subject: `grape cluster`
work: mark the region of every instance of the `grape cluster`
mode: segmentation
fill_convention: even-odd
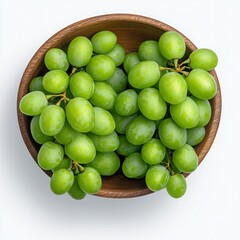
[[[50,183],[51,190],[56,194],[63,194],[67,192],[75,199],[82,199],[87,194],[95,194],[101,190],[102,182],[101,176],[110,176],[114,174],[121,168],[123,173],[126,177],[136,179],[145,178],[146,185],[152,191],[156,191],[166,188],[169,194],[176,199],[180,197],[186,192],[186,181],[183,174],[192,172],[198,167],[198,157],[193,147],[201,142],[205,136],[205,127],[211,119],[211,106],[208,100],[215,96],[217,89],[215,81],[209,71],[215,68],[218,60],[216,54],[209,49],[197,49],[186,59],[186,45],[182,36],[174,31],[169,31],[162,34],[159,40],[147,40],[141,43],[137,52],[126,53],[124,47],[117,42],[117,36],[111,31],[104,30],[94,34],[91,39],[81,36],[74,38],[70,43],[66,54],[62,49],[56,48],[49,49],[44,58],[45,65],[48,70],[44,76],[38,76],[32,79],[29,86],[29,92],[20,101],[20,111],[26,115],[32,116],[30,128],[33,139],[41,145],[37,158],[40,168],[53,171]]]

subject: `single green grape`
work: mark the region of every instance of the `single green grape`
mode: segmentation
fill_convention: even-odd
[[[129,178],[137,178],[143,175],[147,172],[148,168],[148,164],[143,160],[140,153],[133,153],[125,157],[124,161],[122,165],[122,171],[125,176]]]
[[[95,82],[94,92],[92,96],[89,100],[94,106],[103,108],[104,109],[109,110],[113,108],[115,100],[117,96],[116,92],[113,89],[109,84],[102,82]]]
[[[73,199],[80,200],[84,198],[85,198],[86,194],[79,186],[77,178],[77,176],[75,176],[74,179],[74,181],[71,187],[68,192],[68,193]]]
[[[57,48],[52,48],[48,50],[44,57],[44,62],[46,67],[50,70],[60,70],[67,71],[69,64],[66,53],[61,49]]]
[[[58,94],[63,92],[67,89],[69,81],[69,77],[67,73],[62,70],[51,70],[44,75],[43,80],[43,86],[45,90],[51,93]]]
[[[120,160],[118,156],[115,152],[107,152],[105,153],[97,153],[93,161],[88,164],[88,168],[89,167],[95,168],[102,176],[111,176],[115,174],[119,168],[120,166]]]
[[[97,170],[91,167],[85,167],[84,171],[78,175],[77,179],[78,181],[79,187],[86,193],[91,194],[95,194],[100,191],[100,190],[102,186],[102,181],[101,176]]]
[[[127,89],[119,94],[116,98],[114,108],[115,106],[115,109],[116,113],[122,116],[130,116],[137,112],[138,110],[138,106],[137,102],[138,96],[136,92],[132,89]]]
[[[110,112],[102,108],[97,107],[93,107],[95,115],[94,126],[91,131],[96,134],[99,135],[108,135],[112,133],[115,129],[115,122],[113,117]]]
[[[27,93],[20,101],[19,108],[22,113],[29,116],[35,116],[41,114],[42,111],[47,107],[48,103],[48,102],[44,93],[40,91],[32,91],[34,92]]]
[[[196,103],[189,97],[187,97],[182,103],[170,106],[170,113],[173,119],[180,127],[185,128],[191,128],[196,127],[199,121],[199,109]]]
[[[93,142],[95,146],[97,151],[100,152],[111,152],[116,150],[119,146],[119,139],[118,135],[114,130],[111,134],[107,135],[97,135],[93,133],[89,132],[87,135]]]
[[[115,63],[116,66],[120,66],[124,61],[126,54],[124,47],[120,44],[118,43],[117,42],[115,46],[110,52],[106,53],[106,55],[112,58]]]
[[[186,143],[183,147],[178,149],[173,152],[173,162],[178,169],[183,172],[188,173],[190,173],[197,169],[198,163],[198,157],[193,147],[187,144]]]
[[[152,191],[158,191],[166,187],[170,177],[170,173],[169,172],[164,166],[158,165],[152,165],[148,170],[145,177],[145,181],[148,188]]]
[[[211,99],[216,95],[217,91],[217,86],[214,78],[210,73],[205,70],[201,69],[195,69],[191,71],[187,77],[186,80],[188,87],[189,90],[192,95],[198,98],[203,100],[207,100]]]
[[[84,134],[80,133],[78,133],[77,137],[70,143],[66,145],[65,146],[65,152],[69,158],[74,160],[81,164],[86,164],[92,161],[94,158],[96,154],[96,150],[94,145],[91,139]]]
[[[89,102],[89,101],[85,99],[80,97],[76,97],[69,102],[66,107],[66,116],[69,123],[71,127],[77,131],[82,132],[87,132],[91,131],[94,125],[94,111],[92,106]]]
[[[70,43],[68,47],[67,56],[70,64],[75,67],[79,68],[87,65],[89,62],[92,56],[93,52],[93,47],[91,42],[88,38],[83,36],[79,36],[79,37],[74,38]]]
[[[158,43],[157,41],[153,40],[146,40],[141,43],[138,49],[138,53],[139,57],[142,61],[147,60],[151,60],[156,62],[161,66],[166,66],[167,61],[161,54],[159,50]]]
[[[31,120],[30,124],[30,128],[31,134],[34,140],[39,144],[43,144],[48,141],[52,141],[54,139],[53,136],[48,136],[43,133],[40,128],[39,122],[40,116],[38,115],[39,116],[34,116]]]
[[[190,65],[192,69],[203,69],[207,71],[213,70],[217,65],[218,61],[218,58],[215,52],[209,49],[205,48],[201,48],[192,52],[189,57],[190,61]]]
[[[33,78],[30,83],[29,86],[29,92],[38,91],[40,91],[44,93],[44,94],[48,94],[48,92],[44,89],[43,84],[43,78],[42,76],[38,76],[38,77]]]
[[[159,90],[162,97],[165,101],[171,104],[178,104],[182,102],[186,99],[188,88],[187,90],[187,85],[185,80],[179,73],[173,72],[168,72],[161,77],[159,83]]]
[[[156,126],[154,122],[148,119],[141,115],[139,116],[138,116],[129,123],[126,130],[126,134],[127,140],[131,143],[135,145],[141,145],[150,140],[155,132]]]
[[[59,133],[54,136],[58,143],[62,144],[63,145],[69,144],[70,143],[74,140],[78,133],[78,132],[71,127],[67,121],[65,121],[65,123],[62,129]]]
[[[112,31],[104,30],[96,33],[92,36],[91,40],[93,47],[94,52],[99,53],[97,54],[102,54],[107,53],[114,49],[115,46],[117,42],[117,37]]]
[[[48,136],[53,136],[59,133],[62,129],[64,125],[65,121],[65,114],[64,110],[60,107],[55,105],[49,105],[43,110],[40,116],[39,122],[40,128],[43,133]]]
[[[117,150],[117,153],[123,156],[127,156],[131,154],[136,152],[140,152],[141,148],[141,146],[139,145],[134,145],[128,142],[126,136],[124,135],[119,135],[119,146]]]
[[[138,98],[138,106],[142,114],[147,118],[151,120],[158,120],[162,119],[165,115],[167,111],[167,105],[166,103],[161,96],[158,90],[154,88],[145,88],[139,93]]]
[[[111,77],[112,77],[113,74],[116,68],[116,67],[115,63],[112,58],[106,55],[96,55],[92,57],[86,67],[86,72],[92,77],[94,81],[105,81]]]
[[[131,120],[135,118],[137,115],[138,114],[134,114],[129,116],[122,116],[118,114],[113,112],[112,115],[115,121],[115,126],[116,124],[115,131],[119,134],[125,134],[126,132],[127,125],[129,124]]]
[[[106,83],[110,84],[110,85],[116,93],[120,93],[126,89],[127,83],[128,82],[127,77],[123,70],[120,68],[116,68],[113,74],[109,79],[105,81]]]
[[[164,158],[166,153],[166,149],[159,139],[153,138],[151,140],[147,142],[142,146],[141,153],[143,160],[147,163],[151,165],[159,164]]]
[[[52,169],[51,168],[52,172],[55,172],[60,169],[69,169],[72,165],[72,160],[66,157],[65,156],[58,166]]]
[[[52,192],[58,195],[61,195],[69,191],[73,184],[74,180],[74,176],[73,172],[65,169],[59,169],[58,171],[54,172],[52,176],[50,181],[50,185]]]
[[[168,60],[176,59],[180,59],[184,56],[186,49],[186,45],[184,40],[182,36],[178,33],[174,31],[167,31],[161,35],[158,44],[160,53],[161,53],[163,57],[164,57]]]
[[[85,99],[89,99],[93,94],[94,90],[94,84],[93,80],[89,74],[83,71],[81,71],[76,73],[75,73],[71,76],[69,84],[70,90],[74,97],[81,97]]]
[[[159,67],[157,63],[153,61],[142,61],[133,66],[129,72],[128,79],[129,82],[131,86],[135,87],[133,88],[141,89],[154,86],[159,80],[160,76],[160,72]]]
[[[126,55],[123,63],[124,69],[127,72],[125,73],[129,73],[130,69],[134,67],[135,65],[141,61],[137,52],[132,52],[130,53],[129,53]]]
[[[176,174],[172,176],[170,176],[170,177],[166,187],[168,194],[174,198],[178,198],[182,197],[185,193],[187,188],[186,180],[184,176],[181,174]]]
[[[204,100],[198,99],[192,96],[191,95],[191,99],[197,104],[199,111],[199,121],[197,125],[197,127],[201,127],[206,126],[209,122],[211,118],[212,112],[210,102],[208,100]]]
[[[194,146],[200,143],[201,143],[205,136],[206,132],[206,131],[204,127],[196,127],[194,128],[188,129],[187,132],[187,139],[186,143],[192,146]]]
[[[161,121],[158,130],[158,134],[161,141],[167,148],[175,150],[181,147],[186,143],[187,135],[186,129],[180,127],[170,118],[168,118]]]
[[[45,170],[50,170],[55,168],[60,164],[63,159],[64,155],[64,151],[61,145],[48,141],[42,145],[38,153],[37,158],[38,163],[41,168]]]

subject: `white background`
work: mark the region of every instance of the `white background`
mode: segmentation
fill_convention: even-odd
[[[47,240],[80,239],[84,240],[103,239],[149,239],[153,240],[158,239],[199,240],[205,239],[232,240],[239,239],[240,187],[239,175],[240,163],[239,145],[240,141],[240,110],[239,105],[240,89],[240,40],[239,15],[240,5],[239,0],[217,1],[203,0],[199,1],[187,0],[173,0],[169,1],[151,0],[94,1],[68,0],[0,0],[0,105],[0,229],[0,240]],[[24,70],[31,57],[44,41],[60,29],[79,20],[96,15],[119,12],[124,13],[135,13],[158,19],[180,30],[199,47],[207,47],[214,50],[218,54],[219,64],[216,69],[220,81],[223,98],[223,107],[221,123],[216,139],[210,151],[196,172],[190,175],[187,180],[188,188],[186,195],[179,200],[171,199],[164,190],[147,196],[131,199],[108,199],[91,196],[82,201],[75,201],[67,196],[56,196],[50,192],[49,179],[39,168],[33,160],[27,150],[20,135],[16,114],[16,99],[19,83]]]

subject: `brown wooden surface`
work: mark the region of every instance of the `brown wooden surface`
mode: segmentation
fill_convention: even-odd
[[[173,30],[177,31],[177,30],[162,22],[142,16],[127,14],[112,14],[110,15],[104,15],[86,19],[75,23],[63,29],[54,35],[42,45],[32,58],[26,68],[19,86],[19,90],[17,98],[17,111],[20,130],[25,143],[34,160],[36,161],[39,147],[33,140],[31,136],[29,126],[30,122],[30,118],[23,115],[19,110],[19,101],[28,91],[28,87],[30,82],[33,77],[44,74],[45,70],[43,62],[44,56],[48,49],[54,47],[65,48],[73,38],[82,35],[90,37],[95,33],[101,30],[112,30],[118,37],[118,42],[124,46],[127,52],[137,51],[139,44],[145,40],[158,40],[160,35],[166,31]],[[120,172],[112,177],[104,177],[101,191],[97,194],[98,196],[116,198],[127,198],[140,196],[148,194],[152,192],[146,187],[144,180],[132,180],[125,177]],[[213,142],[219,126],[221,111],[221,93],[218,79],[215,71],[211,71],[217,83],[218,89],[217,94],[214,99],[211,100],[212,112],[212,117],[210,122],[206,128],[206,136],[203,142],[195,148],[199,158],[199,163],[201,163],[211,146]],[[187,46],[187,54],[197,48],[190,40],[183,35]],[[45,173],[51,176],[51,171],[45,171]]]

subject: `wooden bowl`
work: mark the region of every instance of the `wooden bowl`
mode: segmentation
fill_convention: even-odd
[[[19,101],[28,91],[28,87],[31,79],[39,75],[43,75],[46,71],[43,60],[46,53],[50,48],[56,47],[65,49],[71,40],[79,35],[83,35],[90,38],[95,33],[101,30],[111,30],[118,36],[118,42],[124,46],[127,52],[137,51],[139,44],[145,40],[158,40],[160,35],[166,31],[172,30],[177,31],[176,29],[162,22],[143,16],[127,14],[112,14],[106,15],[98,16],[82,20],[66,27],[55,34],[41,46],[32,58],[26,68],[21,80],[18,93],[17,102],[17,111],[20,130],[24,141],[30,153],[36,162],[38,150],[40,146],[35,143],[30,133],[30,118],[22,114],[19,110]],[[144,180],[134,180],[124,177],[120,170],[119,173],[111,177],[103,177],[103,185],[101,191],[96,195],[99,196],[113,198],[126,198],[135,197],[152,193],[146,186]],[[212,119],[206,127],[206,135],[204,140],[195,149],[199,158],[199,162],[200,164],[209,150],[214,140],[219,124],[221,112],[221,93],[218,79],[215,71],[210,72],[214,77],[216,81],[218,89],[217,94],[211,101],[212,111]],[[182,34],[186,42],[187,50],[186,57],[191,52],[196,49],[196,46],[186,37]],[[51,171],[44,171],[47,175],[51,176]]]

